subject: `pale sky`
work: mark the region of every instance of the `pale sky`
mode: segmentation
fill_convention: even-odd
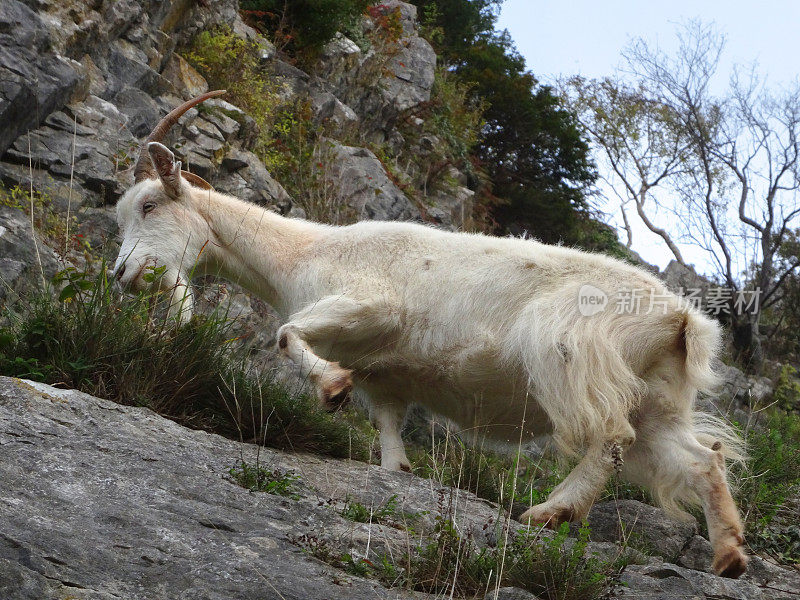
[[[714,23],[728,41],[722,59],[718,85],[724,89],[733,65],[757,63],[759,72],[768,76],[768,83],[775,85],[787,84],[800,77],[800,0],[694,0],[676,0],[649,2],[641,0],[504,0],[497,25],[499,29],[508,29],[519,51],[525,58],[529,69],[545,84],[558,77],[579,74],[589,78],[597,78],[612,75],[621,62],[621,52],[630,40],[639,37],[668,51],[675,47],[676,23],[695,18]],[[634,249],[647,260],[663,268],[672,256],[661,240],[646,230],[634,213],[629,216],[634,225]],[[681,247],[686,260],[697,264],[698,270],[705,271],[702,253],[687,247]],[[609,208],[610,212],[618,202],[614,199]]]

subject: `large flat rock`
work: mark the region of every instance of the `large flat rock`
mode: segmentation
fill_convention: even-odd
[[[425,596],[381,588],[377,583],[346,575],[303,552],[287,538],[307,534],[345,538],[344,544],[360,545],[364,525],[346,521],[305,480],[329,480],[331,493],[341,486],[355,489],[374,489],[376,493],[400,493],[413,482],[411,495],[432,495],[429,483],[407,475],[382,473],[366,464],[282,455],[261,449],[261,463],[296,468],[302,479],[300,500],[244,490],[226,477],[227,469],[241,457],[255,461],[256,448],[198,431],[189,430],[142,408],[124,407],[77,392],[67,392],[19,380],[0,378],[0,596],[3,600],[59,598],[88,599],[253,599],[420,598]],[[372,545],[380,545],[381,532],[374,527]]]

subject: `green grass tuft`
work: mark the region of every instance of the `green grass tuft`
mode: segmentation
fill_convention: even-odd
[[[292,394],[286,387],[247,366],[247,348],[238,343],[234,322],[227,319],[224,313],[193,317],[189,323],[180,327],[172,320],[162,316],[160,297],[170,294],[146,294],[131,298],[117,294],[102,269],[98,276],[72,269],[58,274],[55,283],[60,291],[45,290],[15,303],[9,324],[0,329],[0,374],[28,378],[63,387],[73,388],[123,404],[145,406],[164,416],[191,427],[218,433],[233,438],[288,450],[302,450],[338,457],[368,458],[369,453],[367,437],[349,425],[346,415],[326,413],[311,396]]]
[[[301,498],[296,492],[296,483],[300,481],[300,477],[291,471],[284,471],[280,469],[268,469],[258,464],[252,465],[243,460],[241,460],[229,468],[228,473],[239,485],[251,491],[258,492],[264,492],[296,499]]]

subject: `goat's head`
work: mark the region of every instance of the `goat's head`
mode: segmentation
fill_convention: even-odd
[[[117,204],[117,220],[122,238],[121,248],[114,269],[116,277],[123,286],[135,290],[143,290],[155,287],[173,290],[171,312],[187,318],[191,312],[191,298],[189,294],[189,278],[206,242],[205,222],[194,208],[193,195],[199,188],[208,190],[212,187],[197,175],[181,170],[181,164],[167,147],[159,143],[170,129],[187,110],[209,98],[223,94],[224,89],[204,94],[183,104],[169,113],[154,129],[142,147],[134,169],[135,183],[122,197]]]

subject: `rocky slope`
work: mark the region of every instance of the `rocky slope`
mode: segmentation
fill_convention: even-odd
[[[124,407],[83,394],[16,379],[0,378],[0,513],[0,597],[7,599],[147,599],[158,598],[253,599],[424,598],[433,596],[385,587],[331,566],[313,556],[309,548],[324,543],[337,552],[378,560],[384,554],[400,558],[422,530],[429,530],[445,504],[459,530],[472,532],[479,544],[494,544],[498,507],[465,493],[404,473],[390,473],[365,463],[272,451],[182,427],[143,408]],[[715,577],[707,572],[710,549],[693,525],[671,521],[660,510],[632,501],[596,505],[590,517],[595,542],[589,543],[587,553],[613,555],[622,530],[637,537],[673,562],[653,557],[625,569],[614,597],[661,600],[681,598],[755,600],[790,600],[800,588],[800,576],[755,558],[747,577],[736,581]],[[292,498],[247,490],[233,482],[227,470],[241,459],[298,474]],[[396,494],[399,513],[414,519],[414,534],[403,527],[353,522],[341,516],[346,499],[378,507]],[[498,598],[532,598],[507,589]]]

